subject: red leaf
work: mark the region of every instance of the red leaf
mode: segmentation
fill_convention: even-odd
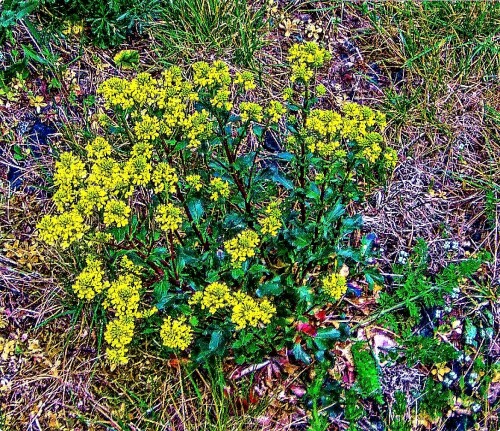
[[[297,325],[297,330],[306,334],[313,337],[316,335],[317,331],[317,329],[313,326],[308,323],[300,322],[298,322]]]
[[[323,322],[326,318],[326,311],[324,310],[320,310],[316,312],[314,316],[315,316],[315,318],[321,322]]]

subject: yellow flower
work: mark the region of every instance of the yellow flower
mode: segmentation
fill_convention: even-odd
[[[48,106],[46,105],[48,104],[44,102],[44,100],[43,96],[39,95],[37,96],[30,96],[29,99],[30,106],[32,106],[36,108],[37,113],[40,113],[41,108]]]
[[[193,331],[191,326],[185,323],[185,318],[183,317],[173,320],[169,315],[164,321],[160,331],[160,336],[162,340],[162,344],[167,348],[174,349],[184,350],[188,348],[192,341],[193,335]]]
[[[257,247],[260,241],[258,234],[254,230],[247,229],[239,233],[239,234],[234,238],[225,242],[224,246],[226,250],[231,257],[231,263],[238,265],[245,261],[249,258],[255,256]]]
[[[64,249],[69,247],[74,242],[81,239],[85,232],[90,228],[84,222],[82,215],[77,210],[70,210],[72,211],[64,212],[57,216],[45,215],[37,225],[38,233],[41,240],[50,245],[58,245]]]
[[[78,275],[72,288],[76,295],[81,299],[92,300],[97,295],[101,293],[109,287],[109,282],[104,280],[104,273],[101,261],[88,257],[86,261],[87,265],[85,269]]]
[[[153,151],[153,145],[150,143],[145,141],[141,141],[134,144],[131,149],[130,153],[131,157],[137,157],[141,156],[147,158],[147,159],[151,159]]]
[[[392,148],[387,148],[383,154],[384,159],[387,167],[390,169],[394,169],[394,168],[397,164],[398,158],[397,156],[397,152]]]
[[[137,186],[146,186],[149,182],[151,178],[151,173],[152,167],[146,156],[141,155],[139,156],[131,157],[126,163],[124,169],[125,174],[129,178],[131,183]]]
[[[228,287],[225,283],[215,282],[210,284],[201,292],[196,292],[193,296],[190,301],[191,304],[200,303],[202,309],[208,309],[210,314],[214,314],[217,310],[222,309],[228,306],[232,303],[232,298],[231,293]]]
[[[271,123],[277,123],[286,112],[285,108],[280,102],[276,101],[271,101],[266,109],[266,114],[270,119]]]
[[[333,273],[323,278],[322,283],[322,290],[329,296],[334,300],[338,300],[346,293],[347,289],[347,282],[345,277],[339,274]]]
[[[112,347],[120,349],[128,345],[132,341],[135,325],[133,319],[127,318],[118,318],[111,321],[107,324],[106,329],[104,335],[105,341]]]
[[[108,200],[108,197],[105,190],[98,186],[94,185],[90,185],[85,188],[80,190],[80,199],[78,207],[81,208],[81,212],[85,215],[88,216],[93,213],[94,209],[101,210],[104,206]]]
[[[261,234],[269,234],[273,237],[276,236],[279,230],[282,226],[281,218],[282,214],[279,208],[279,202],[277,201],[268,205],[264,211],[266,215],[258,219],[261,226]]]
[[[262,112],[263,108],[259,105],[255,103],[249,102],[241,102],[239,106],[241,119],[244,123],[245,122],[252,120],[257,122],[261,122],[263,118]]]
[[[229,100],[231,93],[229,90],[225,89],[219,89],[215,94],[210,101],[213,107],[226,110],[227,111],[231,110],[231,109],[233,105]]]
[[[210,200],[216,201],[222,198],[227,199],[230,193],[229,183],[225,181],[218,177],[211,179],[210,184],[211,193]]]
[[[157,193],[161,192],[165,190],[171,193],[176,192],[176,185],[178,181],[178,177],[176,173],[174,168],[170,167],[167,162],[159,162],[156,166],[153,172],[152,179],[154,186],[154,192]]]
[[[111,366],[123,365],[127,364],[129,360],[127,356],[128,349],[122,346],[123,347],[108,347],[106,350],[106,357]]]
[[[161,228],[165,231],[172,231],[176,230],[180,227],[182,223],[182,219],[181,214],[182,214],[182,210],[171,203],[167,203],[158,206],[157,210],[157,214],[155,218],[156,222],[158,222]]]
[[[55,163],[54,184],[57,186],[70,186],[74,187],[79,186],[87,175],[87,172],[84,164],[81,159],[70,152],[65,152],[61,154],[59,160]]]
[[[123,227],[127,225],[129,220],[131,209],[125,202],[117,200],[112,199],[107,202],[105,206],[104,215],[104,224],[108,226],[115,223],[117,227]]]
[[[233,297],[233,303],[231,320],[236,326],[236,330],[242,330],[248,326],[255,327],[261,322],[266,324],[270,322],[276,311],[275,307],[266,299],[259,302],[243,292],[236,292]]]
[[[110,283],[103,306],[107,309],[111,308],[118,317],[128,316],[131,317],[137,317],[137,312],[140,300],[140,291],[142,287],[141,279],[134,274],[127,273],[119,275],[117,279]]]
[[[379,157],[382,152],[382,149],[379,144],[376,143],[371,145],[371,146],[364,149],[363,150],[361,154],[365,159],[372,163],[375,163]]]
[[[109,143],[105,138],[98,136],[90,143],[85,147],[86,152],[89,159],[100,159],[107,156],[111,155],[112,149],[111,145]]]
[[[234,83],[243,87],[245,91],[249,91],[255,89],[256,87],[253,74],[251,72],[245,71],[246,72],[237,73],[235,77]]]
[[[141,121],[136,122],[134,128],[135,134],[138,140],[148,141],[153,140],[159,137],[160,123],[157,117],[151,116],[144,114],[141,119]]]
[[[186,178],[186,182],[189,186],[189,187],[193,188],[197,191],[202,190],[200,189],[204,186],[203,185],[201,181],[201,176],[199,175],[187,175]]]

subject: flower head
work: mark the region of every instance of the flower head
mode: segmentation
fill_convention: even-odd
[[[340,274],[333,273],[323,278],[322,283],[322,290],[329,296],[334,300],[338,300],[346,293],[347,289],[347,284],[346,277]]]
[[[257,247],[260,241],[258,234],[254,230],[247,229],[239,233],[235,238],[234,238],[225,242],[224,245],[226,250],[231,257],[231,262],[237,265],[241,264],[249,258],[255,256]]]
[[[168,315],[164,320],[164,321],[160,331],[160,336],[162,340],[162,344],[167,348],[174,349],[184,350],[188,348],[192,341],[193,335],[193,331],[191,326],[185,323],[185,318],[183,317],[174,320]]]
[[[180,227],[182,223],[182,219],[181,214],[182,214],[182,210],[171,203],[168,203],[163,205],[159,205],[157,209],[157,214],[155,219],[159,224],[161,228],[165,231],[175,231]]]

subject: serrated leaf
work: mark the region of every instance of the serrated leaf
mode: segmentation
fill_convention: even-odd
[[[300,361],[306,364],[310,364],[311,362],[311,357],[306,353],[301,344],[302,343],[295,343],[292,352],[295,358]]]

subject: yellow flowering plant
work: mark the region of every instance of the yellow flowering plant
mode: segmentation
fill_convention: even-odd
[[[107,320],[104,332],[107,360],[114,366],[127,363],[143,334],[156,334],[154,343],[165,353],[187,351],[195,361],[230,353],[241,363],[271,354],[288,346],[298,359],[307,361],[309,348],[322,360],[334,340],[349,336],[347,325],[336,328],[320,327],[306,333],[300,329],[319,308],[325,313],[341,306],[342,298],[350,293],[347,275],[340,273],[343,267],[352,268],[351,276],[365,280],[370,287],[379,279],[376,270],[370,265],[374,238],[364,237],[359,248],[352,247],[350,234],[361,227],[361,216],[349,214],[347,205],[362,198],[366,189],[381,183],[394,166],[397,154],[383,142],[384,114],[349,101],[338,111],[317,107],[319,99],[325,95],[324,86],[317,84],[317,72],[329,61],[331,54],[314,42],[293,45],[289,52],[290,80],[281,100],[249,103],[248,96],[257,86],[250,72],[232,73],[225,62],[196,62],[187,74],[174,65],[157,76],[140,72],[132,80],[113,77],[102,83],[98,90],[104,112],[98,115],[102,131],[85,145],[60,154],[55,166],[53,200],[56,212],[43,216],[37,227],[40,239],[57,248],[83,251],[86,257],[71,285],[77,299],[97,303]]]

